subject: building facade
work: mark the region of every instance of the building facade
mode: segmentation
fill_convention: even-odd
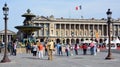
[[[14,35],[16,35],[16,33],[10,30],[7,30],[7,42],[11,42]],[[1,42],[5,42],[5,30],[1,30],[0,33],[0,38]]]
[[[40,38],[41,42],[44,41],[48,40],[46,39],[51,39],[56,43],[60,42],[62,43],[66,43],[64,44],[68,43],[72,44],[73,43],[79,43],[84,40],[92,40],[96,41],[100,43],[107,39],[108,37],[108,31],[107,20],[105,19],[93,19],[95,18],[89,19],[78,19],[66,18],[60,17],[62,18],[54,18],[54,16],[52,15],[49,17],[43,17],[45,16],[36,17],[32,20],[34,23],[34,25],[40,26],[44,27],[42,29],[36,32],[34,32],[35,36],[36,37]],[[115,38],[116,37],[120,36],[120,20],[112,20],[111,27],[111,37]]]

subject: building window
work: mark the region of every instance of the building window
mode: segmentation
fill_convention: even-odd
[[[104,36],[107,36],[107,25],[102,26],[104,27],[103,30],[104,28],[103,32],[104,30]]]
[[[66,29],[69,29],[69,24],[66,24]]]
[[[64,25],[65,26],[66,25],[62,24],[61,25],[61,29],[65,29]]]
[[[56,29],[60,29],[60,24],[56,24]]]
[[[71,29],[74,29],[74,24],[71,24]]]
[[[80,29],[84,29],[83,26],[85,25],[81,24],[80,27]]]
[[[79,25],[77,23],[76,28],[77,29],[79,29]]]

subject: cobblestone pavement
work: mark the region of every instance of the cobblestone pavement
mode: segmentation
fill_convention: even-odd
[[[115,58],[111,60],[107,60],[103,59],[107,56],[107,53],[105,52],[100,52],[95,56],[94,56],[87,54],[89,55],[84,55],[80,54],[76,56],[75,55],[71,56],[68,57],[64,55],[62,56],[60,56],[54,55],[54,59],[52,61],[48,60],[47,61],[47,56],[46,56],[42,59],[38,59],[38,57],[33,57],[32,54],[24,54],[26,53],[21,54],[17,54],[17,56],[9,56],[9,60],[10,58],[11,62],[4,63],[0,63],[0,67],[120,67],[120,54],[114,53],[112,53],[112,57],[113,57]],[[0,54],[0,61],[3,57],[3,54]]]

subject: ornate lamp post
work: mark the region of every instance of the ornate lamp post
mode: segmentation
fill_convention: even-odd
[[[7,24],[8,16],[7,18],[8,14],[9,8],[8,8],[6,3],[5,2],[3,9],[3,13],[5,17],[4,16],[5,24],[5,47],[4,56],[2,60],[0,61],[4,63],[6,62],[10,62],[10,61],[7,54]]]
[[[111,50],[111,37],[110,36],[111,32],[110,31],[111,19],[112,12],[111,12],[109,8],[107,12],[106,11],[107,17],[108,21],[107,19],[108,29],[108,44],[109,48],[108,49],[108,54],[106,58],[104,58],[109,60],[112,59],[111,55],[112,57]]]

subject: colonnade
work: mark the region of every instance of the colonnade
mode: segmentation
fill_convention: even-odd
[[[12,40],[13,35],[7,35],[7,42],[11,42]],[[5,41],[4,38],[5,40],[5,35],[0,35],[1,41],[1,42],[5,42]]]

